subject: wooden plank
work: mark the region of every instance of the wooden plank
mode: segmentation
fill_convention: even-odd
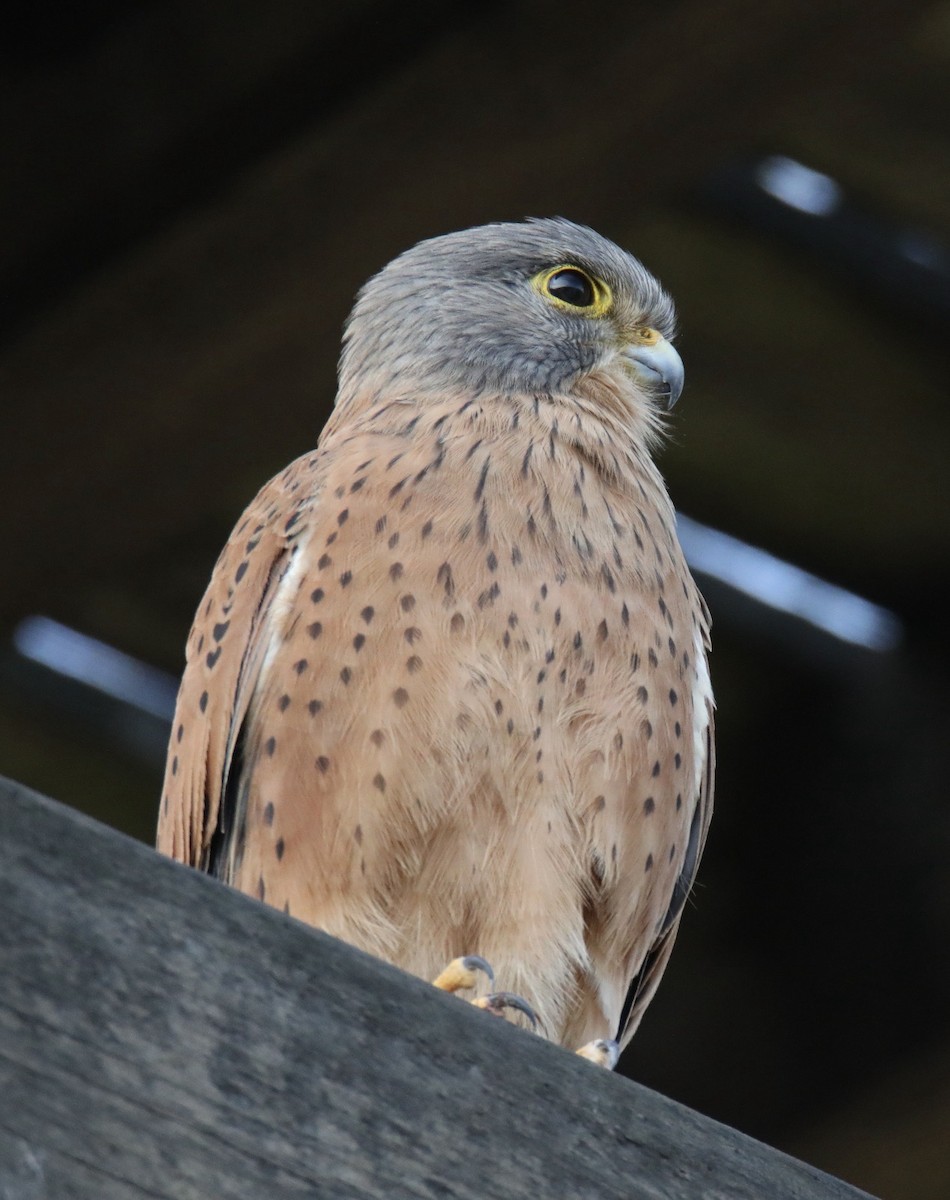
[[[863,1193],[444,995],[416,980],[157,855],[139,844],[13,784],[0,780],[0,1197],[88,1200],[331,1197],[457,1197],[461,1200],[616,1197],[843,1200]]]

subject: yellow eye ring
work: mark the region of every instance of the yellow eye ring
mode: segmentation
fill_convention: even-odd
[[[532,281],[535,288],[547,300],[563,311],[591,317],[602,317],[610,308],[612,301],[611,289],[602,281],[597,279],[575,264],[561,264],[538,273]]]

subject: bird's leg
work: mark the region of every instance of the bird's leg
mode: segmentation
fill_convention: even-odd
[[[599,1038],[588,1042],[576,1051],[577,1055],[595,1064],[609,1070],[613,1070],[619,1058],[620,1048],[616,1040]]]
[[[453,959],[432,983],[438,988],[451,993],[476,987],[479,972],[486,975],[491,987],[494,983],[494,971],[486,960],[475,954]],[[503,1016],[506,1009],[514,1009],[526,1015],[533,1028],[537,1028],[538,1018],[531,1006],[522,998],[510,992],[491,992],[487,995],[471,999],[471,1004],[494,1015]]]

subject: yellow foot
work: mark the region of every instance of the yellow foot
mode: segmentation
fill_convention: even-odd
[[[589,1042],[576,1051],[578,1055],[597,1065],[612,1071],[618,1061],[620,1050],[619,1045],[616,1041],[609,1039],[596,1039]]]
[[[489,963],[478,955],[471,955],[453,959],[433,982],[434,986],[451,993],[476,987],[479,972],[486,975],[490,986],[494,984],[494,973]]]
[[[479,956],[471,955],[454,959],[433,982],[434,986],[451,993],[472,988],[477,985],[479,972],[486,976],[491,987],[494,983],[494,973],[489,963]],[[477,997],[469,1002],[475,1006],[496,1016],[503,1016],[506,1009],[513,1009],[525,1014],[533,1028],[537,1028],[538,1018],[531,1006],[522,998],[509,992],[490,992],[487,996]]]

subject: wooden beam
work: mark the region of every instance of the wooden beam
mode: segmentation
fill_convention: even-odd
[[[462,1200],[659,1196],[672,1200],[794,1196],[800,1200],[855,1200],[861,1192],[500,1021],[156,854],[143,845],[0,779],[0,963],[0,1195],[98,1200],[293,1197],[456,1197]]]

